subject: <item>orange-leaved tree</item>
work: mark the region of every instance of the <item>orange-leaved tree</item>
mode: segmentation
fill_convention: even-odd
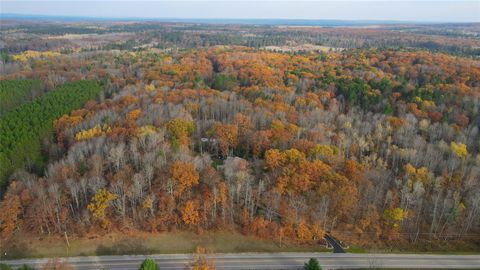
[[[220,149],[221,153],[225,156],[229,155],[229,150],[235,148],[238,142],[238,128],[236,125],[228,124],[224,124],[216,122],[209,131],[209,135],[213,136],[218,142]]]
[[[171,165],[169,170],[170,174],[170,179],[169,183],[168,190],[170,194],[179,195],[181,194],[194,185],[199,184],[199,174],[195,168],[192,163],[177,161]]]
[[[0,204],[0,230],[2,237],[6,238],[10,236],[18,226],[18,217],[20,213],[21,208],[21,204],[19,196],[15,195],[16,194],[7,193]]]
[[[199,220],[199,214],[196,206],[194,202],[189,200],[185,204],[181,209],[181,216],[182,220],[186,225],[191,226],[198,224]]]

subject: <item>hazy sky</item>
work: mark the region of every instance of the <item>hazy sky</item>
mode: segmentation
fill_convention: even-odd
[[[120,17],[169,18],[237,18],[243,19],[254,18],[311,19],[368,20],[391,20],[437,22],[480,22],[480,0],[461,1],[451,0],[446,1],[426,0],[421,1],[387,0],[366,1],[362,0],[330,1],[321,0],[305,1],[290,1],[274,0],[252,1],[219,0],[215,1],[194,0],[186,1],[165,1],[161,0],[139,1],[119,1],[107,0],[99,1],[65,0],[48,1],[36,0],[22,1],[0,0],[0,13],[10,13],[46,15],[105,17],[111,18]]]

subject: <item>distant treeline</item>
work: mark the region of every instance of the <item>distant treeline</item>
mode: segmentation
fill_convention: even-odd
[[[6,41],[5,52],[10,53],[16,53],[26,50],[51,50],[55,48],[64,48],[70,46],[68,39],[39,39],[37,35],[53,35],[60,36],[68,34],[87,34],[136,33],[128,40],[119,40],[97,47],[87,47],[83,49],[116,49],[129,50],[141,48],[145,45],[161,48],[194,48],[218,45],[236,45],[257,48],[267,46],[286,46],[294,44],[311,44],[337,48],[415,48],[466,56],[480,57],[480,44],[477,38],[480,34],[475,26],[467,25],[443,25],[439,27],[433,26],[411,25],[407,27],[386,25],[377,29],[330,27],[314,27],[306,28],[291,26],[286,28],[270,25],[257,25],[165,23],[140,22],[125,24],[92,23],[83,25],[77,24],[41,24],[37,25],[29,24],[18,26],[22,31],[35,36],[21,40],[15,39],[14,42]]]

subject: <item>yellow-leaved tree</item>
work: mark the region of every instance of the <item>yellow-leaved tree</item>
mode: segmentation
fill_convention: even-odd
[[[391,226],[393,228],[398,228],[400,224],[401,221],[407,217],[407,212],[401,208],[397,208],[388,209],[384,211],[384,217],[386,218],[387,222],[387,224]]]
[[[454,154],[458,157],[461,158],[465,158],[468,154],[468,152],[465,144],[461,143],[451,142],[451,149]]]
[[[396,240],[400,238],[399,229],[400,231],[400,222],[407,217],[407,211],[397,207],[398,208],[394,208],[386,209],[383,214],[385,221],[385,236],[391,241]]]
[[[172,142],[172,144],[188,145],[189,141],[189,137],[191,133],[192,134],[194,130],[194,126],[193,123],[182,119],[177,118],[172,120],[167,123],[166,127],[169,132],[171,136]]]
[[[99,221],[102,228],[106,229],[110,223],[107,219],[105,215],[105,211],[108,206],[109,206],[111,201],[115,200],[117,197],[116,195],[103,188],[98,190],[97,191],[92,200],[88,205],[87,208],[93,216],[93,217]]]
[[[103,125],[97,125],[94,127],[90,129],[84,130],[77,133],[76,132],[75,139],[76,141],[87,140],[91,138],[100,136],[104,136],[108,133],[111,132],[111,128],[107,125],[105,124]]]

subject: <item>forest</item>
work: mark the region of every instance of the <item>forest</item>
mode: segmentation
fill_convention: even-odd
[[[21,104],[32,99],[37,95],[41,94],[40,89],[40,81],[36,80],[0,80],[0,116]]]
[[[101,89],[99,84],[92,82],[83,82],[82,81],[65,84],[30,102],[19,106],[13,110],[5,114],[0,116],[1,141],[0,148],[0,184],[3,184],[8,176],[15,168],[30,168],[40,172],[43,165],[43,158],[41,152],[40,139],[44,138],[51,131],[52,125],[52,121],[73,109],[80,107],[85,102],[90,99],[95,98]],[[39,81],[5,80],[2,84],[5,88],[3,94],[7,97],[11,97],[7,101],[25,99],[27,92],[32,91],[34,87],[39,85]]]
[[[478,23],[436,24],[411,24],[377,25],[373,26],[345,22],[336,24],[325,22],[319,26],[306,27],[299,25],[277,25],[266,22],[231,24],[220,21],[211,23],[141,22],[90,22],[86,21],[74,22],[46,22],[5,20],[1,29],[4,45],[0,50],[0,56],[9,60],[8,54],[17,54],[28,50],[37,51],[52,51],[67,54],[73,51],[122,50],[141,50],[145,48],[157,48],[162,50],[194,48],[206,48],[219,45],[228,45],[245,46],[253,48],[263,48],[271,46],[290,46],[310,44],[333,50],[348,49],[391,48],[413,48],[477,58],[480,56],[480,28]]]
[[[0,205],[0,238],[12,244],[21,234],[44,235],[74,235],[80,237],[114,231],[155,233],[182,230],[198,233],[227,229],[277,242],[287,241],[313,246],[328,230],[347,243],[368,247],[426,244],[434,246],[437,241],[456,241],[478,250],[480,229],[480,65],[478,53],[465,44],[478,43],[478,39],[469,37],[452,45],[448,37],[428,36],[428,28],[422,34],[439,42],[439,46],[402,47],[390,45],[391,40],[380,46],[373,45],[376,39],[365,38],[358,48],[345,31],[361,35],[383,35],[384,30],[312,28],[300,35],[318,35],[319,40],[327,39],[342,50],[301,50],[278,52],[255,46],[228,41],[181,48],[184,37],[174,46],[152,44],[135,48],[98,48],[7,51],[2,66],[0,93],[12,107],[0,115],[1,142],[0,157],[3,186]],[[272,36],[290,39],[297,31],[272,29]],[[162,35],[165,28],[158,26],[161,30],[145,31],[145,36]],[[238,26],[243,31],[257,34],[257,27]],[[330,32],[339,35],[338,40],[330,37]]]

